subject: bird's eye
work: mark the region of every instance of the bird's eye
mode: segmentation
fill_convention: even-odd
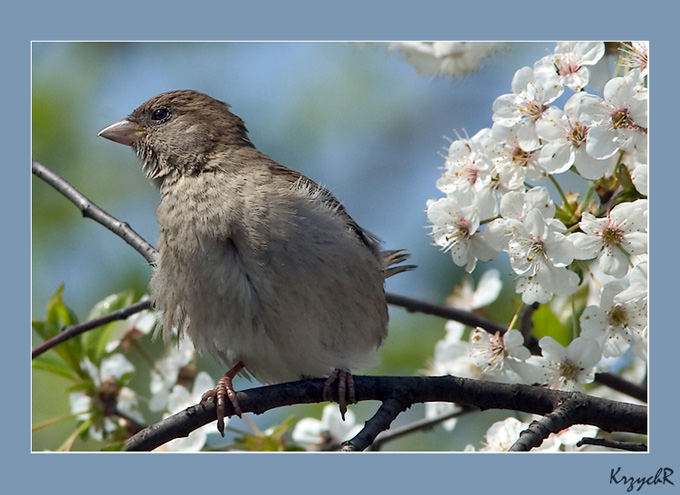
[[[159,121],[165,120],[169,117],[170,113],[168,109],[164,107],[162,107],[154,109],[151,115],[152,120]]]

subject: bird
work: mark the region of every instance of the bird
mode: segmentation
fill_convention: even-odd
[[[243,120],[230,111],[230,104],[193,90],[176,90],[153,96],[124,118],[99,131],[99,136],[133,148],[148,179],[161,190],[156,214],[160,232],[157,257],[149,285],[150,299],[161,315],[160,333],[167,339],[175,328],[180,337],[188,336],[199,351],[209,353],[229,369],[214,388],[202,396],[202,401],[215,400],[218,431],[223,435],[227,399],[238,417],[242,412],[232,380],[239,372],[266,385],[310,378],[324,378],[323,400],[337,400],[343,420],[349,404],[356,402],[352,370],[365,370],[378,364],[378,350],[388,335],[388,316],[384,279],[415,267],[401,264],[410,255],[404,250],[383,251],[380,239],[354,222],[340,201],[322,186],[298,172],[277,163],[253,145]]]

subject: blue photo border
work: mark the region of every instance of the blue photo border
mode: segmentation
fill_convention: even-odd
[[[611,483],[611,469],[636,477],[653,476],[661,467],[675,470],[675,485],[644,486],[640,491],[671,492],[680,482],[675,419],[676,353],[680,344],[674,322],[676,267],[675,221],[670,220],[677,193],[678,158],[670,149],[678,141],[674,134],[677,60],[674,16],[654,15],[652,8],[628,1],[612,3],[549,6],[544,2],[429,2],[347,1],[334,3],[265,1],[241,2],[132,2],[120,0],[100,3],[82,1],[32,2],[16,7],[21,13],[8,14],[3,25],[4,82],[3,148],[10,152],[2,167],[7,176],[1,197],[4,226],[2,252],[5,293],[2,306],[10,317],[5,329],[3,367],[6,390],[3,411],[6,459],[4,464],[12,485],[40,493],[61,486],[70,493],[119,493],[123,491],[169,493],[210,490],[237,493],[338,493],[375,491],[401,493],[490,493],[494,489],[520,490],[524,493],[623,493],[628,487]],[[30,368],[28,355],[30,303],[30,40],[174,39],[285,40],[481,39],[488,40],[623,39],[651,40],[651,110],[650,183],[655,195],[650,205],[650,287],[651,363],[650,452],[645,454],[491,455],[444,454],[275,454],[159,455],[79,454],[59,455],[30,453]]]

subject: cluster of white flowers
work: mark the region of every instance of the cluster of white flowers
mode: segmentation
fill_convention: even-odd
[[[431,372],[472,369],[466,376],[480,376],[497,380],[545,384],[565,390],[578,390],[601,369],[601,359],[622,356],[631,346],[635,356],[646,360],[647,338],[647,140],[648,136],[647,43],[621,43],[616,75],[604,83],[601,96],[588,91],[591,66],[609,67],[603,42],[558,43],[555,52],[514,73],[510,93],[498,97],[493,104],[493,125],[469,137],[458,137],[450,146],[443,173],[436,186],[446,196],[428,201],[427,210],[433,242],[452,255],[453,262],[472,273],[478,262],[493,261],[501,251],[507,254],[516,279],[515,290],[526,304],[555,302],[557,297],[574,295],[579,287],[595,282],[588,306],[580,316],[580,330],[566,348],[550,337],[540,339],[541,356],[530,356],[520,332],[491,335],[481,329],[472,330],[467,353],[442,352],[461,347],[459,327],[438,344]],[[556,177],[569,171],[579,175],[592,186],[584,198],[564,192]],[[551,197],[545,181],[550,181],[561,198],[557,205]],[[562,96],[566,102],[560,109],[555,102]],[[565,87],[574,94],[564,96]]]
[[[158,313],[153,310],[145,310],[130,317],[124,322],[125,330],[119,338],[110,338],[107,344],[104,357],[96,364],[86,357],[80,364],[89,384],[89,388],[70,393],[71,410],[92,438],[100,441],[116,437],[119,431],[126,437],[129,426],[128,421],[133,420],[139,425],[145,425],[145,420],[139,408],[138,394],[127,385],[137,369],[121,352],[129,352],[132,341],[151,334],[158,321]],[[177,346],[170,349],[167,355],[156,362],[151,370],[149,410],[160,414],[165,418],[199,402],[203,393],[215,387],[215,382],[206,372],[200,372],[194,378],[193,373],[185,373],[196,357],[196,352],[190,340],[182,339]],[[209,424],[192,432],[185,438],[176,439],[166,443],[158,450],[169,451],[199,451],[205,446],[208,434],[215,428]],[[191,391],[186,387],[192,384]],[[147,300],[147,295],[140,300]]]
[[[115,353],[102,359],[97,367],[87,356],[80,364],[82,370],[89,379],[86,383],[90,384],[88,388],[72,392],[69,396],[71,411],[93,439],[101,441],[119,431],[127,429],[127,422],[121,415],[143,424],[143,418],[138,409],[139,405],[137,395],[127,384],[134,370],[134,366],[121,353]]]

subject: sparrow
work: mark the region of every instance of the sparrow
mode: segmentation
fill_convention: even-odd
[[[303,175],[272,160],[253,145],[243,120],[231,112],[229,104],[193,90],[177,90],[157,95],[142,104],[127,117],[101,130],[99,136],[133,148],[148,179],[160,188],[161,200],[156,212],[160,231],[158,254],[149,286],[152,303],[161,313],[161,332],[167,339],[175,328],[180,337],[187,335],[199,351],[211,354],[229,368],[214,390],[208,391],[201,400],[215,399],[219,431],[223,434],[227,399],[238,416],[242,412],[231,380],[241,372],[265,385],[309,378],[325,378],[324,400],[337,399],[344,420],[347,404],[355,402],[352,370],[372,368],[378,361],[378,350],[388,335],[388,313],[384,285],[385,278],[414,267],[399,264],[409,256],[404,250],[383,251],[379,239],[358,225],[329,191]]]

